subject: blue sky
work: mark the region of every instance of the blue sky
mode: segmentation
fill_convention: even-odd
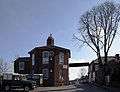
[[[87,47],[79,48],[73,40],[73,36],[72,35],[78,31],[79,24],[78,22],[81,15],[86,11],[91,9],[92,7],[104,2],[105,0],[0,0],[0,58],[2,58],[6,61],[8,62],[15,59],[15,56],[19,55],[20,56],[29,56],[28,52],[35,47],[40,46],[46,45],[46,40],[50,33],[52,33],[55,40],[55,45],[63,47],[68,48],[71,50],[71,57],[72,55],[70,62],[80,62],[87,61],[92,62],[90,61],[96,58],[96,57],[95,53],[89,48]],[[120,53],[119,47],[120,41],[119,43],[117,39],[114,41],[114,45],[110,51],[109,55],[115,55],[116,53]],[[76,75],[74,74],[73,73],[74,69],[70,72],[70,76]],[[118,0],[111,0],[116,2],[117,3],[120,1]],[[73,77],[75,78],[77,75]],[[79,70],[78,68],[75,69]]]

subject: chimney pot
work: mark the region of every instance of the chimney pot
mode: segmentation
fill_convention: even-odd
[[[47,44],[47,46],[54,46],[54,37],[53,39],[52,35],[51,33],[49,37],[48,35]]]
[[[118,62],[119,60],[119,54],[116,54],[115,57]]]

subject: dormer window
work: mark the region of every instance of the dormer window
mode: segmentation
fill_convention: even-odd
[[[32,65],[35,65],[35,54],[32,54]]]
[[[59,54],[59,64],[64,64],[64,54],[65,53],[61,52]]]
[[[49,62],[49,51],[43,51],[42,54],[42,63],[44,64],[48,64]]]

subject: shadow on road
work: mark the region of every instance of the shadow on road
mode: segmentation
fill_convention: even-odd
[[[16,89],[12,89],[9,91],[0,90],[0,92],[25,92],[22,90]]]
[[[47,92],[60,91],[66,91],[69,89],[54,89],[56,90],[52,90],[40,91],[37,92]],[[75,90],[77,88],[70,88],[69,90]]]
[[[88,83],[86,84],[85,84],[73,85],[75,86],[77,90],[74,92],[82,92],[80,91],[85,92],[89,89],[86,89],[91,85]],[[80,88],[82,89],[79,89]]]
[[[85,92],[86,92],[86,89],[88,89],[84,86],[88,86],[88,84],[86,85],[87,84],[84,84],[80,85],[72,85],[72,87],[68,88],[70,87],[56,89],[50,89],[52,90],[48,89],[47,89],[43,91],[36,91],[39,92],[52,92],[56,91],[55,92],[59,91],[63,91],[67,92],[65,91],[70,92],[68,91],[73,92],[82,92],[80,91]]]

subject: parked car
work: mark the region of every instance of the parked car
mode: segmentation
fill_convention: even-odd
[[[36,86],[36,82],[35,81],[27,80],[25,76],[20,74],[11,74],[5,73],[7,74],[3,74],[2,85],[3,89],[7,91],[11,90],[11,88],[24,88],[24,91],[28,92],[30,90],[34,89]]]
[[[83,84],[88,83],[88,80],[81,80],[80,83]]]
[[[2,88],[2,75],[0,75],[0,91]]]
[[[43,82],[43,74],[27,74],[26,76],[27,80],[37,81],[36,82],[37,86],[42,86]]]

